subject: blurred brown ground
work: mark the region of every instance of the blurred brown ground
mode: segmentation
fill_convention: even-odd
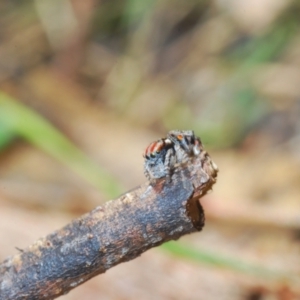
[[[250,299],[300,299],[299,277],[300,273],[300,158],[299,153],[300,139],[300,35],[296,15],[300,10],[299,3],[285,0],[225,1],[158,1],[154,3],[133,1],[36,1],[4,1],[0,3],[0,89],[44,116],[100,166],[111,173],[127,190],[144,182],[142,152],[148,143],[164,135],[171,128],[192,128],[202,139],[220,170],[219,177],[212,193],[202,200],[206,215],[206,226],[202,232],[181,239],[188,245],[285,273],[294,277],[279,281],[181,260],[154,248],[134,261],[118,266],[77,288],[60,299]],[[27,246],[36,239],[64,225],[74,218],[107,200],[103,194],[53,158],[18,137],[0,153],[0,261]],[[256,47],[247,51],[249,39]],[[273,55],[270,46],[281,50]]]

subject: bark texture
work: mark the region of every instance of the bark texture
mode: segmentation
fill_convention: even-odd
[[[175,240],[186,234],[201,230],[204,225],[204,214],[198,198],[203,195],[209,190],[215,181],[217,173],[217,168],[207,155],[205,158],[198,157],[179,167],[173,175],[171,181],[167,182],[163,179],[159,180],[154,184],[145,184],[101,206],[73,221],[61,229],[52,233],[45,237],[40,239],[23,251],[5,260],[0,266],[0,299],[6,300],[37,299],[53,299],[67,292],[91,278],[122,262],[128,261],[140,255],[147,250],[170,240]]]

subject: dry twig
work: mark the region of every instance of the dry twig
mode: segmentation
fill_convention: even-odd
[[[121,196],[117,199],[97,208],[75,220],[63,228],[39,240],[23,251],[5,260],[0,266],[0,299],[10,300],[32,299],[53,299],[66,293],[80,284],[118,264],[133,259],[149,249],[170,240],[175,240],[186,234],[201,230],[204,224],[204,214],[198,199],[210,189],[215,181],[217,168],[207,155],[204,159],[198,157],[179,167],[173,175],[171,182],[167,182],[163,179],[157,181],[153,186],[145,184]]]

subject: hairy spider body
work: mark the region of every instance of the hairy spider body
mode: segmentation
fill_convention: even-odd
[[[192,157],[197,156],[203,151],[203,147],[200,139],[195,136],[193,131],[189,130],[182,131],[178,130],[172,130],[167,134],[167,138],[163,138],[157,141],[151,143],[146,149],[144,153],[145,160],[144,167],[144,171],[145,175],[148,179],[150,181],[160,178],[165,177],[169,180],[171,176],[172,172],[176,166],[187,161]]]
[[[144,168],[144,173],[148,180],[151,181],[154,179],[165,177],[169,178],[171,173],[171,169],[175,162],[175,156],[173,144],[169,139],[163,138],[159,140],[151,143],[146,149],[143,155],[145,159]]]

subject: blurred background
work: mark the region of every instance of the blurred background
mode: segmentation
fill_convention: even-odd
[[[202,232],[185,237],[180,240],[149,251],[136,260],[118,266],[84,284],[61,298],[66,300],[81,299],[210,299],[283,300],[300,299],[300,28],[300,2],[291,0],[226,0],[204,1],[76,0],[2,0],[0,6],[0,261],[31,244],[34,240],[51,232],[98,205],[144,182],[142,152],[150,142],[164,136],[170,129],[194,129],[221,170],[213,192],[201,200],[206,213],[206,224]]]

